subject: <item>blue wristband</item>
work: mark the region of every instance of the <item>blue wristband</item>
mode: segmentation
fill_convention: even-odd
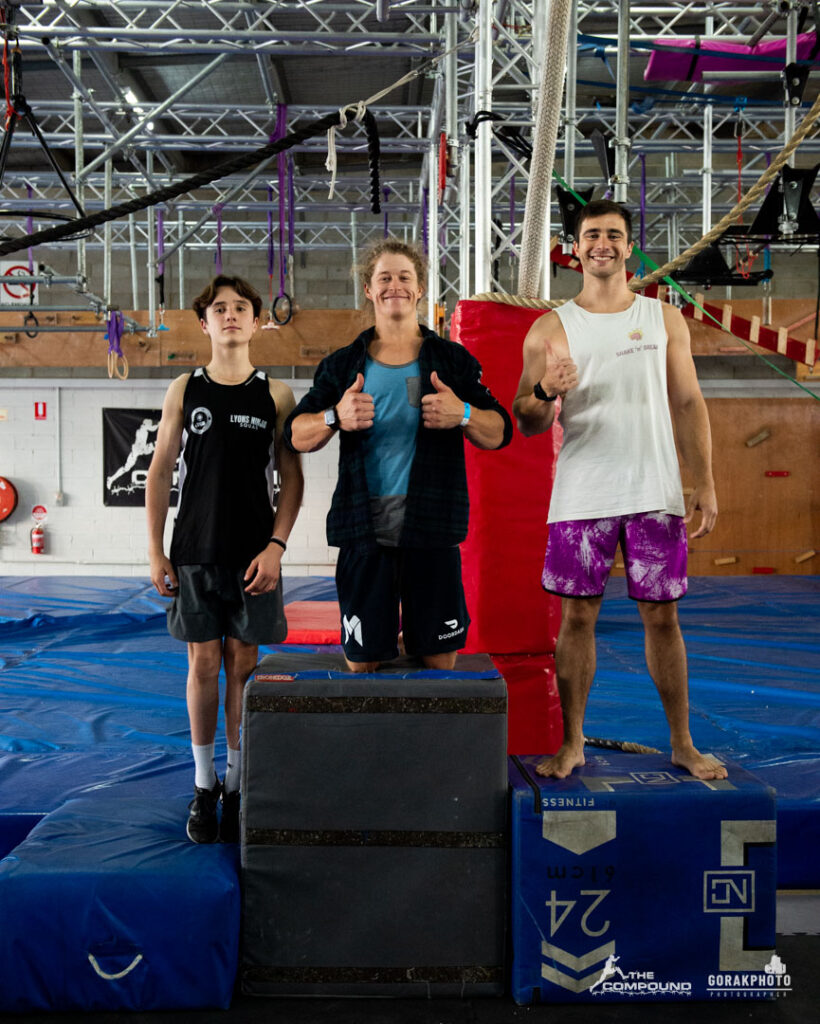
[[[464,415],[460,423],[460,427],[464,428],[469,422],[471,414],[471,406],[465,402],[464,405]]]

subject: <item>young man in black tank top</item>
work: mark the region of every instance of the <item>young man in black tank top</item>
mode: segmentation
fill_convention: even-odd
[[[262,299],[242,278],[218,275],[192,304],[202,328],[212,344],[209,364],[174,380],[166,394],[146,491],[151,579],[160,595],[175,598],[167,614],[170,633],[188,644],[187,700],[195,765],[195,791],[186,828],[193,842],[239,841],[239,748],[243,687],[258,661],[258,644],[281,642],[286,636],[279,565],[302,501],[303,481],[300,458],[281,443],[283,423],[295,405],[291,389],[254,368],[249,359],[249,344],[257,328]],[[215,773],[213,760],[219,701],[218,675],[224,664],[226,680],[224,709],[229,764],[223,783]],[[180,497],[170,556],[165,555],[164,534],[173,469],[180,456]],[[279,472],[280,488],[275,512],[273,506],[273,467]],[[217,820],[221,796],[222,820]]]

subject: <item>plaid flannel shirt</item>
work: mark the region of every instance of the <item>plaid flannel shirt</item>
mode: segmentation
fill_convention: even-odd
[[[461,429],[436,430],[424,429],[420,415],[415,454],[411,468],[401,543],[402,547],[445,547],[459,544],[467,534],[469,504],[464,455],[464,438]],[[329,545],[376,544],[360,432],[340,430],[338,479],[327,520],[327,538]],[[481,365],[462,345],[444,340],[421,324],[423,339],[419,359],[423,395],[435,392],[429,378],[433,371],[463,401],[478,409],[491,409],[499,413],[504,422],[503,448],[512,440],[512,423],[508,413],[481,382]],[[319,363],[312,387],[289,416],[284,428],[284,440],[292,450],[292,421],[301,414],[321,412],[336,405],[359,372],[364,373],[368,346],[375,332],[372,327],[360,334],[353,343],[332,353]]]

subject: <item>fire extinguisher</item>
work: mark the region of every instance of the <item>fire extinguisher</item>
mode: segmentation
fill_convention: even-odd
[[[31,550],[31,554],[40,555],[44,554],[44,528],[38,523],[30,530]]]

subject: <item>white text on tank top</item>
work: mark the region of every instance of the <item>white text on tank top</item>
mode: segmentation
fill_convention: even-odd
[[[667,395],[667,335],[660,301],[637,295],[628,310],[610,314],[590,314],[571,300],[556,310],[566,332],[570,355],[578,369],[579,385],[563,399],[560,420],[564,433],[549,510],[548,522],[606,517],[656,511],[684,515],[679,468]]]

